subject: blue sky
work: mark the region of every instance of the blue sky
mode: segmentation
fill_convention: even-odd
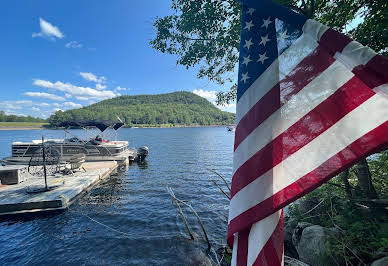
[[[10,114],[16,114],[46,117],[58,109],[64,110],[88,105],[110,97],[127,94],[131,95],[164,93],[182,90],[191,91],[207,98],[211,101],[215,101],[215,92],[228,89],[204,79],[196,79],[197,68],[188,70],[176,64],[176,57],[160,53],[150,47],[149,42],[155,35],[153,24],[155,17],[171,14],[171,0],[128,1],[123,0],[107,1],[94,1],[82,0],[60,1],[38,0],[26,1],[0,1],[0,24],[3,28],[0,40],[0,87],[1,91],[0,108]],[[234,105],[223,110],[234,111]]]

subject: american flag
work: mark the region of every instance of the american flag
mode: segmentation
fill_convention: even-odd
[[[228,227],[228,242],[233,248],[232,265],[281,265],[283,261],[283,217],[282,208],[304,195],[363,158],[388,146],[388,59],[363,46],[344,35],[313,20],[308,19],[285,8],[266,1],[243,0],[240,51],[232,187]]]

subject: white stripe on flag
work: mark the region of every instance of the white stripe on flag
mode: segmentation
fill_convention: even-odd
[[[308,34],[309,35],[316,41],[320,40],[320,39],[323,35],[323,34],[330,28],[314,20],[310,19],[308,19],[305,23],[303,27],[303,32]]]
[[[271,141],[282,133],[331,95],[355,75],[351,72],[339,62],[336,61],[316,78],[295,95],[285,104],[268,118],[240,143],[234,154],[233,169],[233,174],[251,157]],[[303,103],[303,108],[301,108],[301,103]]]
[[[248,239],[248,255],[247,264],[252,265],[255,261],[259,254],[262,250],[264,246],[272,235],[279,222],[281,215],[282,210],[279,211],[253,224],[250,231]]]
[[[237,258],[238,242],[238,234],[237,232],[234,236],[233,248],[232,255],[231,266],[236,266],[237,264]]]
[[[375,92],[381,96],[386,98],[388,101],[388,84],[383,84],[385,85],[381,85],[375,88],[374,89]]]
[[[355,41],[353,41],[348,44],[345,47],[341,52],[337,52],[334,56],[337,60],[341,62],[345,65],[351,70],[355,67],[360,65],[364,65],[368,63],[376,54],[374,51],[367,47],[363,46],[359,43]]]
[[[370,131],[387,121],[388,115],[388,101],[383,97],[376,94],[355,109],[335,124],[312,141],[267,172],[246,186],[241,190],[231,199],[229,211],[229,222],[234,218],[290,185],[319,166],[327,160]]]

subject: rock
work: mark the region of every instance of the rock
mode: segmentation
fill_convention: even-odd
[[[309,266],[309,265],[301,261],[294,258],[289,257],[285,255],[284,258],[284,265],[287,266]]]
[[[388,256],[375,261],[370,265],[372,266],[384,266],[388,265]]]
[[[193,266],[212,266],[212,262],[211,261],[203,252],[199,251],[194,251],[196,252],[191,253],[188,255],[188,259],[186,265]]]
[[[296,219],[294,218],[290,218],[286,217],[284,223],[283,238],[284,236],[284,249],[285,255],[294,258],[298,259],[299,257],[297,251],[294,246],[292,240],[293,233],[298,223]]]
[[[292,238],[292,242],[295,247],[299,244],[301,236],[303,231],[306,227],[313,226],[313,224],[305,222],[299,222],[295,228],[294,227]]]
[[[318,225],[306,226],[302,231],[299,242],[295,236],[295,243],[294,238],[295,232],[300,224],[298,224],[297,228],[294,232],[293,239],[294,244],[297,243],[295,246],[297,251],[299,255],[299,259],[304,262],[308,264],[316,266],[337,265],[341,265],[344,263],[342,258],[335,258],[328,254],[329,239],[337,237],[340,233],[337,229],[331,228],[325,228]],[[303,227],[304,225],[300,226]]]

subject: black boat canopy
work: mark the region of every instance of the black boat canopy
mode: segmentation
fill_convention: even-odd
[[[59,127],[94,127],[98,128],[101,132],[105,131],[107,128],[111,127],[115,130],[117,130],[122,127],[125,124],[119,121],[107,120],[89,120],[83,119],[81,120],[71,120],[63,122],[59,124]]]

